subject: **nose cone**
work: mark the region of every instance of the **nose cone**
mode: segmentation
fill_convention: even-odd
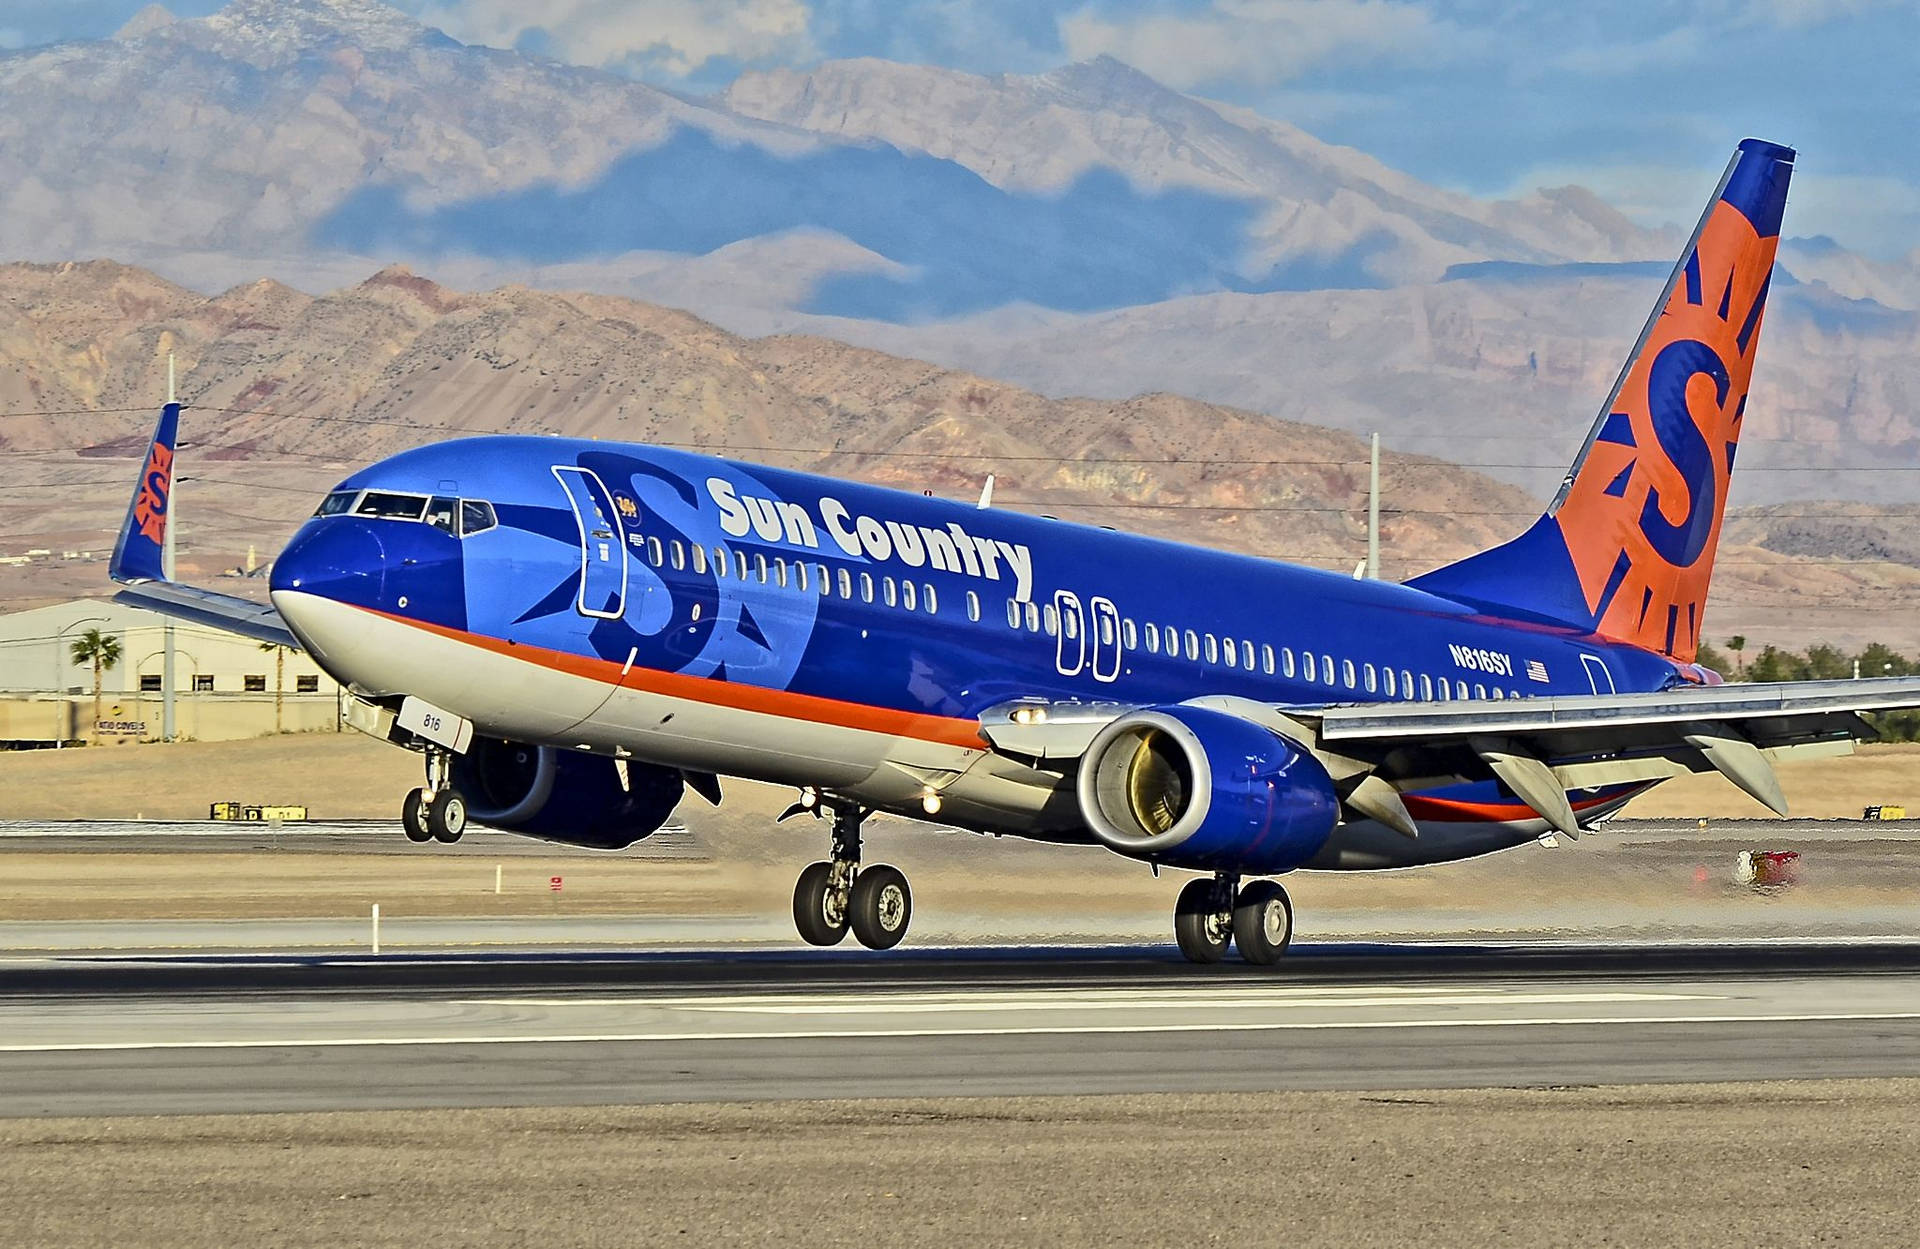
[[[329,517],[310,520],[293,538],[274,563],[269,587],[276,595],[285,590],[299,591],[361,606],[378,607],[385,587],[386,553],[380,537],[372,523],[352,517]]]
[[[284,621],[318,659],[336,651],[341,640],[330,636],[342,618],[337,605],[380,608],[385,591],[386,555],[380,536],[371,523],[350,516],[311,519],[294,537],[276,560],[270,578],[271,599]]]

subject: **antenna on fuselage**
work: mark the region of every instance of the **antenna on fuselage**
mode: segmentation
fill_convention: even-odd
[[[995,478],[994,474],[987,474],[977,507],[983,510],[991,507]]]

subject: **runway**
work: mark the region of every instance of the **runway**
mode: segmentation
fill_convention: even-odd
[[[895,959],[848,953],[758,956],[745,952],[551,957],[364,959],[31,960],[0,964],[0,1116],[629,1104],[855,1097],[1502,1087],[1920,1075],[1920,944],[1605,947],[1327,945],[1305,949],[1277,975],[1229,965],[1192,969],[1162,948],[931,951]]]

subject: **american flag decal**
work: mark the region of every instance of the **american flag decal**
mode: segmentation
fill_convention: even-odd
[[[1528,660],[1526,666],[1529,679],[1542,683],[1548,683],[1549,677],[1545,664],[1539,660]]]

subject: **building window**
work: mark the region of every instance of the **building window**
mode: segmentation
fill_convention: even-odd
[[[210,692],[214,690],[214,677],[210,674],[202,675],[197,673],[193,678],[192,689],[196,692]]]
[[[263,693],[268,689],[265,675],[245,675],[243,679],[243,692],[254,693]]]
[[[317,693],[319,689],[319,677],[315,675],[297,675],[296,680],[296,693]]]
[[[141,692],[163,692],[162,679],[161,674],[141,675],[139,688]]]

